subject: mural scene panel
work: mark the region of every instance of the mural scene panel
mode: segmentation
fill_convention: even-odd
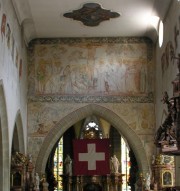
[[[146,95],[152,91],[152,78],[153,73],[151,72],[153,68],[152,57],[150,59],[149,54],[151,43],[144,42],[136,43],[105,43],[101,42],[93,43],[87,41],[81,41],[78,43],[67,43],[38,43],[34,44],[32,64],[34,69],[35,95],[103,95],[107,96],[128,95],[135,95],[136,96],[141,95]]]

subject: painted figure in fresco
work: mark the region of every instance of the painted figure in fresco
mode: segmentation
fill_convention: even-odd
[[[65,159],[65,163],[64,161],[65,167],[65,174],[71,176],[72,174],[72,160],[68,154]]]
[[[140,78],[139,73],[139,72],[135,64],[132,64],[128,66],[125,73],[125,84],[127,92],[132,93],[138,93],[139,91],[139,79],[140,81],[139,76]]]
[[[1,28],[1,32],[2,40],[5,35],[6,23],[6,15],[4,13],[2,17]]]
[[[147,76],[147,73],[145,65],[143,65],[141,66],[140,77],[140,89],[141,93],[145,93],[146,91]]]
[[[113,167],[113,171],[114,173],[118,173],[119,172],[119,168],[120,164],[118,159],[115,154],[111,159]]]
[[[63,72],[63,76],[62,74],[61,79],[63,79],[63,83],[61,83],[61,91],[66,94],[70,94],[72,90],[72,84],[71,73],[71,69],[70,65],[68,65],[64,68]]]

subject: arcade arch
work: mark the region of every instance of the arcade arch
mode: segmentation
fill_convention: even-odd
[[[12,150],[19,151],[17,152],[25,153],[25,149],[23,128],[21,116],[20,111],[18,111],[16,117],[14,128],[12,143]]]
[[[120,117],[112,111],[108,109],[107,108],[97,104],[90,104],[88,105],[83,107],[71,113],[59,121],[56,125],[49,133],[45,139],[41,147],[36,163],[36,171],[40,174],[44,174],[46,165],[49,155],[55,144],[68,128],[69,128],[74,124],[79,121],[91,115],[96,115],[101,117],[108,121],[112,126],[116,128],[119,133],[124,137],[125,137],[128,143],[132,149],[136,157],[140,171],[144,173],[149,172],[150,169],[145,151],[145,150],[138,136]]]
[[[2,81],[0,79],[0,190],[10,190],[9,177],[9,143],[8,126],[7,113],[6,106],[5,95]]]

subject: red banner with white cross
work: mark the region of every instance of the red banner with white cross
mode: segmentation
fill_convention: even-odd
[[[110,173],[109,160],[109,139],[76,139],[78,140],[73,140],[74,163],[73,168],[74,166],[74,172],[73,174],[77,176],[78,175],[105,175]]]

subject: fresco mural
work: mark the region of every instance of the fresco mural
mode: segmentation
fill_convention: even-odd
[[[154,110],[153,89],[154,69],[152,43],[149,39],[139,38],[94,38],[86,39],[78,38],[72,39],[69,38],[65,39],[42,39],[34,40],[29,44],[28,63],[28,126],[29,152],[35,156],[38,154],[32,149],[37,142],[43,141],[48,134],[57,124],[62,119],[80,108],[92,103],[97,103],[110,110],[120,117],[128,126],[140,136],[147,136],[149,140],[143,144],[148,147],[150,141],[154,130]]]
[[[1,16],[1,36],[2,42],[5,38],[6,42],[7,49],[11,51],[12,62],[14,63],[15,62],[16,67],[19,71],[19,79],[22,75],[22,73],[23,69],[22,71],[23,65],[22,58],[20,58],[19,49],[19,48],[15,46],[15,40],[13,34],[11,30],[11,27],[9,23],[8,22],[8,18],[4,12]],[[16,51],[16,55],[14,60],[14,55]],[[0,12],[1,10],[1,3],[0,5]]]
[[[31,137],[45,137],[47,134],[56,124],[61,119],[70,113],[75,111],[81,107],[85,105],[84,104],[76,105],[72,104],[60,103],[39,103],[35,102],[28,105],[29,112],[28,113],[29,124],[28,125],[28,135]],[[154,108],[153,104],[146,103],[148,104],[142,103],[144,104],[106,104],[106,106],[114,112],[118,114],[131,128],[139,133],[151,133],[154,129]]]
[[[59,120],[67,115],[71,110],[71,112],[80,107],[82,106],[77,106],[71,105],[67,106],[64,102],[64,104],[51,104],[45,103],[47,104],[37,103],[32,103],[28,105],[28,108],[30,112],[28,112],[28,119],[30,119],[28,130],[28,132],[29,136],[34,137],[42,137],[46,136],[50,129],[54,127]]]
[[[165,49],[166,50],[162,53],[161,60],[161,64],[162,78],[167,70],[168,70],[169,66],[172,62],[172,58],[174,50],[173,44],[170,40],[169,42],[167,42]]]
[[[33,57],[32,62],[34,69],[34,77],[35,88],[34,92],[38,95],[105,95],[109,96],[120,95],[146,95],[150,92],[152,92],[152,87],[151,87],[153,76],[152,70],[153,66],[152,59],[148,57],[150,49],[151,43],[147,43],[146,41],[138,43],[106,43],[102,42],[92,43],[89,41],[82,41],[78,43],[56,43],[57,44],[35,43],[33,46]],[[29,78],[33,77],[30,73]]]
[[[150,132],[151,134],[155,126],[154,122],[155,118],[154,113],[154,105],[152,104],[142,103],[144,104],[123,104],[121,105],[117,104],[113,104],[113,111],[114,111],[120,115],[120,116],[131,128],[139,133]]]
[[[35,161],[37,157],[39,152],[39,148],[41,147],[43,142],[43,138],[41,137],[34,137],[32,138],[28,138],[28,146],[29,144],[28,149],[28,154],[29,152],[32,156],[34,162]]]
[[[84,103],[77,104],[71,103],[58,103],[30,102],[28,105],[28,136],[29,148],[28,146],[29,151],[33,156],[37,156],[38,152],[37,145],[41,146],[41,144],[50,131],[56,126],[58,122],[68,115],[74,112],[82,107],[88,105]],[[141,104],[137,103],[131,104],[133,103],[126,104],[118,103],[110,104],[112,103],[103,104],[102,105],[110,110],[120,117],[124,121],[128,124],[128,126],[134,130],[141,138],[147,137],[143,143],[145,147],[149,150],[149,145],[153,145],[155,143],[152,141],[154,138],[154,126],[155,128],[154,119],[154,105],[151,103],[145,103]],[[36,150],[33,148],[36,144]]]

